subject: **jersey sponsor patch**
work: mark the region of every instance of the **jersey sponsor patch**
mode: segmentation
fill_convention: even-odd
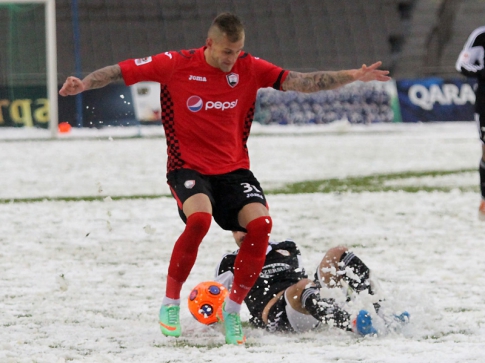
[[[283,272],[291,270],[291,266],[286,263],[272,263],[270,264],[266,264],[263,268],[260,274],[260,278],[271,278],[275,275]]]
[[[238,103],[238,98],[234,101],[209,101],[205,102],[205,110],[215,109],[224,111],[230,109],[235,108]],[[188,109],[192,112],[197,112],[201,110],[204,106],[204,102],[201,97],[195,95],[187,98],[187,105]]]
[[[135,64],[138,66],[149,63],[152,61],[152,57],[150,55],[149,57],[139,58],[140,59],[135,59]]]
[[[222,110],[222,111],[236,107],[239,99],[235,99],[237,100],[231,102],[229,101],[224,102],[218,101],[207,101],[206,103],[205,110],[213,109]]]
[[[239,81],[239,75],[235,73],[231,73],[227,75],[226,74],[226,78],[229,85],[234,88],[238,83]]]
[[[190,96],[187,101],[187,105],[188,109],[192,112],[197,112],[201,110],[203,106],[203,100],[198,96]]]

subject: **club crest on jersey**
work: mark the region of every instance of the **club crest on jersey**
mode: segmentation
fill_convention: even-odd
[[[229,85],[234,88],[238,83],[239,81],[239,75],[235,73],[231,73],[227,75],[226,74],[226,78]]]
[[[138,66],[148,63],[150,63],[152,61],[152,57],[150,56],[148,57],[143,58],[135,59],[135,64]]]
[[[188,189],[192,189],[195,185],[195,180],[187,180],[184,182],[184,186]]]

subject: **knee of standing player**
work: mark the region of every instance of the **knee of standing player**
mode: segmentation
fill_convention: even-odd
[[[263,216],[255,219],[250,222],[246,227],[247,233],[241,248],[247,251],[251,251],[253,255],[261,256],[265,255],[269,240],[269,236],[272,228],[272,221],[271,217],[267,216]]]
[[[190,230],[194,233],[201,236],[205,236],[209,230],[211,224],[212,216],[210,213],[200,212],[191,214],[187,219],[186,228]]]
[[[266,236],[269,238],[269,235],[272,229],[272,218],[269,216],[263,216],[256,218],[247,224],[246,228],[247,230],[247,234]]]

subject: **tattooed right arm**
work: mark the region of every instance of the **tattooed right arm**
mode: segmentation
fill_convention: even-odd
[[[102,68],[91,73],[82,80],[76,77],[71,76],[67,78],[65,82],[59,92],[60,96],[69,96],[76,95],[84,91],[103,87],[114,81],[122,79],[122,75],[120,67],[116,64]]]
[[[105,86],[114,81],[122,79],[122,75],[120,67],[117,63],[114,65],[108,66],[97,70],[91,73],[83,79],[83,83],[85,87],[85,90],[101,88]]]

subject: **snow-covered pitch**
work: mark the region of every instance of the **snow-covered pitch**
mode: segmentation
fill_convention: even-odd
[[[174,200],[168,196],[116,200],[116,196],[169,195],[165,180],[165,140],[156,136],[153,129],[108,129],[102,130],[73,130],[58,141],[48,141],[48,131],[31,130],[31,141],[15,140],[27,134],[16,130],[0,129],[0,286],[0,363],[121,362],[265,362],[351,362],[434,363],[483,362],[485,341],[485,223],[478,220],[478,172],[465,172],[442,176],[388,181],[389,185],[448,186],[451,191],[333,193],[291,195],[267,194],[274,222],[272,239],[292,238],[299,244],[307,270],[311,275],[326,249],[341,244],[351,247],[371,268],[387,297],[386,302],[395,309],[410,311],[412,321],[400,332],[378,337],[361,337],[326,327],[306,334],[274,335],[246,326],[247,343],[245,347],[227,346],[220,330],[201,325],[191,317],[185,302],[190,289],[201,281],[211,279],[221,255],[236,248],[229,232],[223,231],[214,223],[202,244],[196,264],[182,292],[183,302],[181,315],[183,334],[179,339],[162,337],[158,324],[158,312],[164,291],[167,268],[173,243],[183,229]],[[415,171],[478,169],[480,147],[474,122],[434,124],[349,126],[343,123],[319,127],[255,127],[249,141],[252,169],[267,192],[290,182]],[[94,201],[48,200],[30,203],[26,198],[99,197]],[[118,138],[136,132],[147,136],[140,138]],[[247,310],[242,311],[242,320],[247,322]]]

